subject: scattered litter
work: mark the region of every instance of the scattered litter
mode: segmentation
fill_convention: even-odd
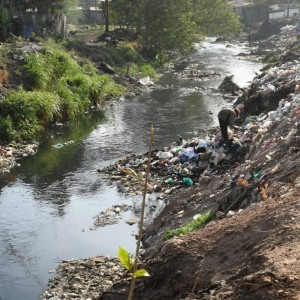
[[[63,143],[58,143],[54,145],[53,144],[53,148],[59,149],[64,147],[65,145],[69,145],[74,143],[74,141],[70,140],[72,141],[68,141]]]
[[[59,149],[63,147],[65,145],[60,143],[59,143],[52,146],[55,147],[53,148]]]

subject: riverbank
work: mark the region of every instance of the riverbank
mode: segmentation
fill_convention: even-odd
[[[37,136],[41,137],[46,128],[57,123],[72,123],[82,115],[96,111],[104,110],[107,103],[122,95],[135,95],[140,93],[143,88],[154,84],[149,75],[156,76],[154,68],[149,64],[136,52],[124,43],[122,47],[108,47],[100,43],[89,45],[79,41],[71,40],[66,40],[62,43],[38,39],[27,40],[15,37],[10,41],[1,45],[0,63],[3,69],[0,75],[1,118],[0,175],[9,173],[12,168],[19,165],[22,158],[36,153],[38,147]],[[126,72],[125,56],[130,55],[134,56],[131,68]],[[114,62],[113,56],[118,57],[119,65],[109,65],[106,61]],[[59,68],[59,62],[65,59],[63,75]],[[50,74],[60,72],[60,76],[50,76]],[[47,64],[52,66],[51,71]],[[59,82],[60,78],[64,82]]]
[[[236,140],[248,143],[248,149],[235,164],[223,169],[221,173],[207,172],[201,175],[194,185],[189,188],[185,187],[167,197],[167,205],[143,234],[143,252],[141,256],[143,264],[151,276],[146,279],[139,279],[135,294],[135,299],[297,299],[299,292],[299,251],[300,245],[298,224],[300,220],[299,208],[300,180],[299,176],[300,150],[300,127],[300,87],[298,65],[299,56],[297,35],[292,34],[294,28],[285,28],[280,36],[275,36],[263,42],[257,43],[257,52],[261,52],[259,48],[268,45],[277,46],[277,55],[281,56],[276,67],[266,70],[259,74],[236,100],[236,104],[244,103],[245,111],[242,129],[235,134]],[[110,280],[110,286],[98,290],[98,295],[80,292],[89,290],[86,284],[71,297],[89,299],[127,299],[129,284],[128,280],[120,280],[123,273],[117,278]],[[175,230],[185,225],[197,215],[201,214],[209,209],[214,211],[216,217],[205,228],[186,235],[172,238],[166,241],[164,237],[168,230]],[[51,284],[42,299],[54,299],[75,288],[71,283],[78,273],[72,273],[65,267]],[[92,280],[105,277],[95,275]],[[222,162],[216,166],[222,167]],[[78,265],[83,263],[77,260]]]

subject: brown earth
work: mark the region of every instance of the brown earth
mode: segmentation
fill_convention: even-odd
[[[147,263],[149,271],[155,277],[149,283],[154,289],[142,293],[144,299],[272,299],[298,299],[299,293],[299,257],[299,199],[300,193],[295,191],[278,203],[273,201],[260,205],[254,210],[230,218],[218,221],[202,230],[184,237],[178,238],[166,243],[159,254],[150,258]]]

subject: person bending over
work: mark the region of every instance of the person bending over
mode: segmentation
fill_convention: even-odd
[[[228,141],[228,126],[232,128],[234,128],[234,124],[239,117],[240,115],[240,110],[237,108],[232,109],[228,108],[224,108],[226,109],[222,109],[218,114],[218,118],[220,126],[221,133],[223,138],[223,141]]]

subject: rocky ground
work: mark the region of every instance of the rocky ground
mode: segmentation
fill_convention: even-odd
[[[19,160],[29,155],[33,155],[37,152],[38,145],[37,143],[27,144],[18,144],[12,143],[12,144],[5,146],[0,146],[0,174],[2,174],[9,173],[12,168],[18,166],[19,164]]]
[[[254,44],[253,52],[270,54],[270,49],[277,49],[280,62],[258,75],[236,100],[235,104],[243,104],[245,108],[239,129],[232,134],[238,146],[235,150],[224,147],[215,140],[215,131],[210,131],[194,140],[180,143],[152,153],[152,169],[148,191],[160,193],[166,203],[165,208],[143,232],[143,250],[140,257],[143,266],[151,275],[137,280],[134,299],[242,299],[300,299],[300,234],[300,104],[299,45],[296,25],[283,28],[280,34]],[[67,261],[58,266],[57,273],[41,296],[42,299],[127,299],[130,281],[129,276],[116,258],[97,257],[84,260]],[[144,181],[146,156],[128,158],[105,170],[99,170],[99,175],[105,175],[116,181],[123,192],[140,192],[136,183]],[[213,212],[215,218],[202,229],[166,240],[165,235],[168,230],[176,230],[189,222],[196,216],[209,210]],[[184,161],[181,151],[190,147],[195,150],[207,147],[197,153],[197,160],[190,158]],[[203,139],[208,146],[199,147]],[[183,178],[190,178],[193,184],[189,184]],[[113,211],[118,214],[120,208],[113,207]]]

